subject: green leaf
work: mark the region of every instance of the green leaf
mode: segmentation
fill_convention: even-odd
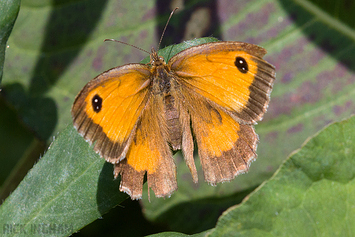
[[[209,232],[209,236],[352,236],[355,231],[355,199],[353,198],[355,191],[355,115],[350,119],[332,124],[311,139],[300,149],[290,156],[273,177],[262,185],[239,205],[232,207],[222,214],[215,228]]]
[[[355,18],[353,17],[353,13],[355,10],[355,2],[353,1],[342,0],[336,1],[311,0],[310,2],[314,4],[320,10],[325,12],[331,16],[335,19],[342,22],[347,25],[354,29],[355,27]],[[307,1],[303,1],[303,3],[307,3]]]
[[[20,5],[20,0],[2,0],[0,3],[0,83],[1,83],[3,72],[3,68],[7,43],[8,38],[11,32],[19,11]]]
[[[7,234],[7,236],[13,236],[17,233],[10,231],[15,224],[22,225],[21,228],[29,234],[46,236],[50,234],[57,236],[66,236],[71,234],[100,217],[109,210],[120,203],[127,198],[127,195],[118,191],[119,180],[113,180],[113,167],[100,158],[77,132],[74,128],[70,125],[59,135],[49,148],[47,152],[31,170],[13,193],[5,201],[0,207],[0,225]],[[48,232],[50,228],[52,225],[52,232]]]

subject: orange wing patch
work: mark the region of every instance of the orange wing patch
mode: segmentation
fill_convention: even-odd
[[[147,85],[150,81],[147,66],[138,64],[133,64],[112,69],[100,75],[85,86],[74,102],[72,110],[74,125],[82,136],[91,143],[95,142],[94,150],[107,160],[111,162],[117,162],[124,158],[126,153],[136,124],[144,108],[148,98],[148,90]]]
[[[185,78],[187,83],[194,87],[197,92],[203,96],[230,110],[239,112],[243,110],[248,101],[250,94],[249,87],[252,83],[257,70],[256,65],[249,66],[249,73],[244,75],[238,70],[234,64],[235,59],[237,56],[242,56],[249,61],[252,56],[240,51],[234,51],[230,52],[218,52],[213,54],[203,55],[195,55],[189,58],[188,62],[186,64],[182,64],[183,69],[177,69],[176,73],[178,77]]]
[[[199,143],[203,144],[207,152],[216,157],[222,156],[223,152],[227,151],[232,149],[239,137],[238,133],[240,130],[240,125],[233,120],[230,116],[221,111],[215,110],[210,111],[211,116],[211,120],[209,123],[205,122],[199,118],[193,119],[195,126],[201,128],[197,133],[200,139]],[[220,149],[216,149],[217,146]]]

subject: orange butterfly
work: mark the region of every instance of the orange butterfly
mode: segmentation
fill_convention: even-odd
[[[114,173],[115,178],[121,173],[120,190],[129,194],[132,199],[142,198],[142,186],[145,173],[147,173],[148,191],[151,187],[157,197],[169,196],[177,187],[175,166],[171,150],[182,150],[186,162],[192,174],[193,181],[197,182],[197,173],[193,156],[193,135],[195,136],[205,180],[211,184],[231,180],[237,175],[247,171],[250,164],[255,158],[258,138],[252,125],[261,120],[267,108],[275,76],[275,70],[273,66],[262,59],[266,52],[262,47],[246,43],[221,41],[194,46],[174,55],[167,64],[152,48],[149,64],[129,64],[111,69],[101,74],[88,83],[77,96],[72,108],[72,115],[75,127],[84,138],[91,143],[95,143],[94,150],[115,166]]]

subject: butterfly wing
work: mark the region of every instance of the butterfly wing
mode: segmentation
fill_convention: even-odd
[[[261,119],[266,110],[269,101],[269,97],[275,77],[275,68],[261,58],[267,52],[260,47],[250,44],[235,42],[216,42],[193,47],[183,51],[172,58],[169,62],[174,77],[181,86],[181,101],[184,101],[191,119],[192,128],[196,138],[200,158],[206,181],[212,184],[230,180],[240,173],[247,171],[250,164],[255,158],[258,138],[252,125]]]
[[[108,161],[112,163],[116,163],[123,159],[128,151],[129,146],[133,137],[136,125],[148,100],[149,94],[149,90],[148,86],[150,79],[150,72],[148,66],[139,64],[130,64],[120,67],[114,68],[101,74],[88,83],[77,96],[72,107],[72,114],[74,126],[83,137],[91,144],[96,142],[93,149]]]
[[[251,163],[256,157],[255,153],[257,145],[258,138],[252,125],[242,124],[237,121],[221,107],[217,106],[207,99],[191,90],[185,88],[181,90],[181,94],[184,99],[186,107],[190,116],[192,128],[197,143],[199,156],[204,174],[205,180],[213,185],[219,182],[228,181],[232,180],[237,175],[247,171]]]
[[[151,76],[150,67],[140,64],[129,64],[124,66],[115,68],[101,74],[86,85],[78,95],[72,107],[72,115],[75,127],[84,138],[91,143],[95,142],[94,150],[108,161],[115,164],[115,178],[121,173],[120,190],[129,194],[132,199],[142,198],[142,186],[145,173],[147,173],[148,181],[148,188],[152,188],[156,196],[168,196],[177,188],[175,166],[167,140],[167,128],[162,99],[151,94]]]
[[[177,78],[181,78],[184,84],[211,101],[219,105],[233,115],[238,121],[249,124],[253,124],[261,119],[267,108],[274,79],[275,79],[275,68],[261,58],[267,53],[263,48],[255,45],[239,42],[214,42],[192,47],[181,52],[170,59],[169,64],[175,73]]]

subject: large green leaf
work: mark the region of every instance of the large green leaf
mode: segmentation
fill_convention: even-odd
[[[127,195],[118,191],[119,180],[113,180],[113,167],[102,159],[92,152],[92,148],[84,141],[72,126],[68,126],[56,139],[48,149],[47,153],[41,159],[27,175],[17,188],[5,201],[0,207],[0,226],[3,228],[1,233],[6,233],[6,236],[14,236],[20,232],[21,227],[23,231],[22,234],[26,233],[37,236],[66,236],[73,233],[101,216],[109,210],[120,203],[127,198]],[[16,231],[15,225],[20,225]]]
[[[355,232],[355,145],[355,115],[350,119],[336,123],[328,127],[312,138],[289,158],[272,178],[261,186],[245,200],[242,204],[232,207],[222,214],[215,228],[209,232],[209,236],[353,236]]]

